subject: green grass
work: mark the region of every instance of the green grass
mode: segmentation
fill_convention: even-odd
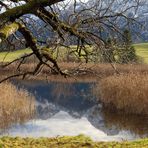
[[[23,55],[26,54],[31,53],[31,50],[27,48],[27,49],[18,50],[13,52],[1,52],[0,55],[0,62],[10,62],[17,58],[18,58]]]
[[[0,148],[10,148],[8,147],[15,148],[113,148],[111,147],[118,148],[122,147],[125,148],[147,148],[148,146],[148,139],[146,139],[130,142],[125,141],[123,142],[93,142],[90,138],[83,135],[78,135],[80,136],[71,137],[63,136],[65,137],[51,138],[40,138],[36,139],[30,138],[24,138],[16,137],[18,138],[2,137],[0,140]]]
[[[143,58],[145,64],[146,62],[148,65],[148,43],[141,43],[139,44],[134,44],[134,46],[136,50],[137,55]]]
[[[11,52],[0,52],[0,62],[10,62],[16,59],[25,54],[30,53],[31,53],[31,49],[27,48],[28,49],[24,49]],[[67,54],[67,49],[65,47],[61,47],[59,50],[58,59],[61,60],[65,59]],[[76,49],[76,46],[72,45],[74,46],[71,46],[71,49],[74,50]],[[54,52],[53,57],[56,58],[57,54],[57,52]],[[81,54],[84,54],[84,52],[83,50]],[[76,53],[75,53],[76,55],[78,54]],[[74,54],[73,55],[74,57]]]
[[[4,61],[5,62],[9,62],[19,57],[24,54],[31,53],[31,50],[27,48],[27,49],[20,50],[12,52],[1,52],[0,55],[0,62]],[[144,63],[148,63],[148,43],[140,43],[138,44],[134,44],[134,46],[136,50],[137,55],[141,57],[142,59],[143,57]],[[60,57],[64,58],[65,54],[66,54],[66,52],[65,48],[61,48],[60,51]],[[74,46],[70,46],[74,49],[77,47]],[[84,54],[83,52],[82,54]]]

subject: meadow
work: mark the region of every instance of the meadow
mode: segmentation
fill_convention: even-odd
[[[134,46],[136,50],[136,54],[141,57],[143,58],[145,64],[146,62],[148,65],[148,43],[142,43],[140,44],[134,44]]]
[[[28,49],[23,49],[15,51],[9,52],[0,52],[0,62],[8,62],[12,61],[17,58],[21,57],[22,55],[27,54],[32,52],[31,49],[27,48]],[[148,43],[140,43],[138,44],[133,44],[133,46],[134,46],[136,50],[136,54],[141,58],[142,58],[145,64],[148,64]],[[65,56],[68,51],[63,47],[61,47],[59,51],[60,51],[59,54],[59,61],[63,60],[67,57]],[[71,46],[72,49],[74,50],[76,47],[75,46]],[[56,53],[57,54],[56,52],[53,56],[56,57]]]
[[[27,54],[32,52],[31,49],[30,49],[26,48],[28,49],[16,50],[18,51],[4,52],[0,52],[0,62],[10,62],[17,58],[21,57],[22,55]]]

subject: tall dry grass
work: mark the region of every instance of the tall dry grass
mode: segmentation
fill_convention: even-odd
[[[85,78],[92,77],[96,77],[97,79],[101,79],[115,74],[116,72],[114,68],[113,68],[111,64],[91,63],[76,63],[74,62],[68,63],[64,62],[66,63],[58,63],[62,71],[66,71],[67,74],[67,72],[73,77],[80,78],[82,75],[82,81],[85,75],[87,77]],[[116,69],[120,74],[135,73],[139,73],[144,74],[142,73],[148,74],[148,64],[113,64]],[[52,78],[50,77],[54,75],[49,67],[44,66],[40,72],[40,73],[35,76],[34,75],[35,79],[44,79],[48,78],[49,80],[53,80],[53,76]],[[16,69],[16,64],[18,64],[19,63],[15,63],[5,68],[1,68],[0,66],[0,75],[3,76],[9,76],[13,74],[17,74],[18,71]],[[36,65],[36,63],[32,62],[30,63],[26,63],[21,65],[21,71],[24,72],[28,71],[32,71],[35,69]],[[30,78],[33,78],[29,76],[27,76]],[[1,77],[0,80],[2,79]]]
[[[29,94],[26,90],[20,89],[18,90],[15,86],[8,82],[0,84],[0,128],[1,130],[6,128],[10,126],[15,123],[22,123],[29,119],[30,119],[34,116],[35,110],[35,101],[34,97]]]
[[[111,76],[101,80],[97,88],[99,91],[100,96],[100,100],[104,103],[104,105],[109,107],[113,109],[123,110],[124,112],[128,113],[143,114],[147,114],[148,116],[148,74],[130,73],[128,74]]]

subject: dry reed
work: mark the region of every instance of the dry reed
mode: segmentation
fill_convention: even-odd
[[[102,78],[113,75],[116,73],[115,69],[110,65],[112,64],[102,63],[77,63],[73,62],[65,63],[59,62],[61,63],[58,63],[62,71],[65,71],[70,72],[71,75],[76,77],[77,76],[92,76],[90,77],[98,76],[98,78]],[[147,73],[148,75],[148,65],[146,64],[113,64],[114,66],[120,74],[131,73],[137,73],[135,72],[142,73]],[[9,76],[17,73],[16,70],[16,64],[18,63],[15,63],[5,68],[1,68],[0,66],[0,75]],[[34,62],[30,62],[32,63],[26,63],[21,65],[21,70],[22,72],[31,71],[36,68],[36,63]],[[39,75],[35,76],[39,78],[39,77],[46,78],[46,76],[52,77],[50,76],[53,75],[53,74],[50,68],[45,66],[44,66]]]
[[[101,80],[97,88],[99,91],[100,96],[100,100],[104,103],[104,105],[109,107],[110,108],[115,109],[122,110],[127,113],[143,114],[147,114],[148,115],[148,74],[130,73],[128,74],[111,76]]]
[[[32,118],[35,112],[35,102],[34,97],[29,94],[26,90],[20,89],[18,90],[15,86],[8,82],[6,82],[1,84],[0,85],[0,121],[0,128],[1,130],[11,126],[12,124],[17,123],[22,123],[26,121],[27,120]]]

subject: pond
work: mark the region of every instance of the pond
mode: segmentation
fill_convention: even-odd
[[[96,98],[92,90],[95,86],[95,82],[54,82],[54,81],[47,83],[46,81],[38,80],[33,80],[29,81],[18,80],[12,82],[19,87],[25,88],[31,93],[33,93],[36,99],[36,103],[37,113],[34,119],[25,123],[21,125],[14,125],[1,135],[13,136],[32,137],[45,137],[68,136],[73,136],[81,134],[87,135],[96,141],[114,141],[129,140],[133,140],[141,138],[148,137],[148,117],[144,116],[128,115],[128,116],[121,113],[108,111],[107,109],[104,109],[100,103],[96,101]]]

